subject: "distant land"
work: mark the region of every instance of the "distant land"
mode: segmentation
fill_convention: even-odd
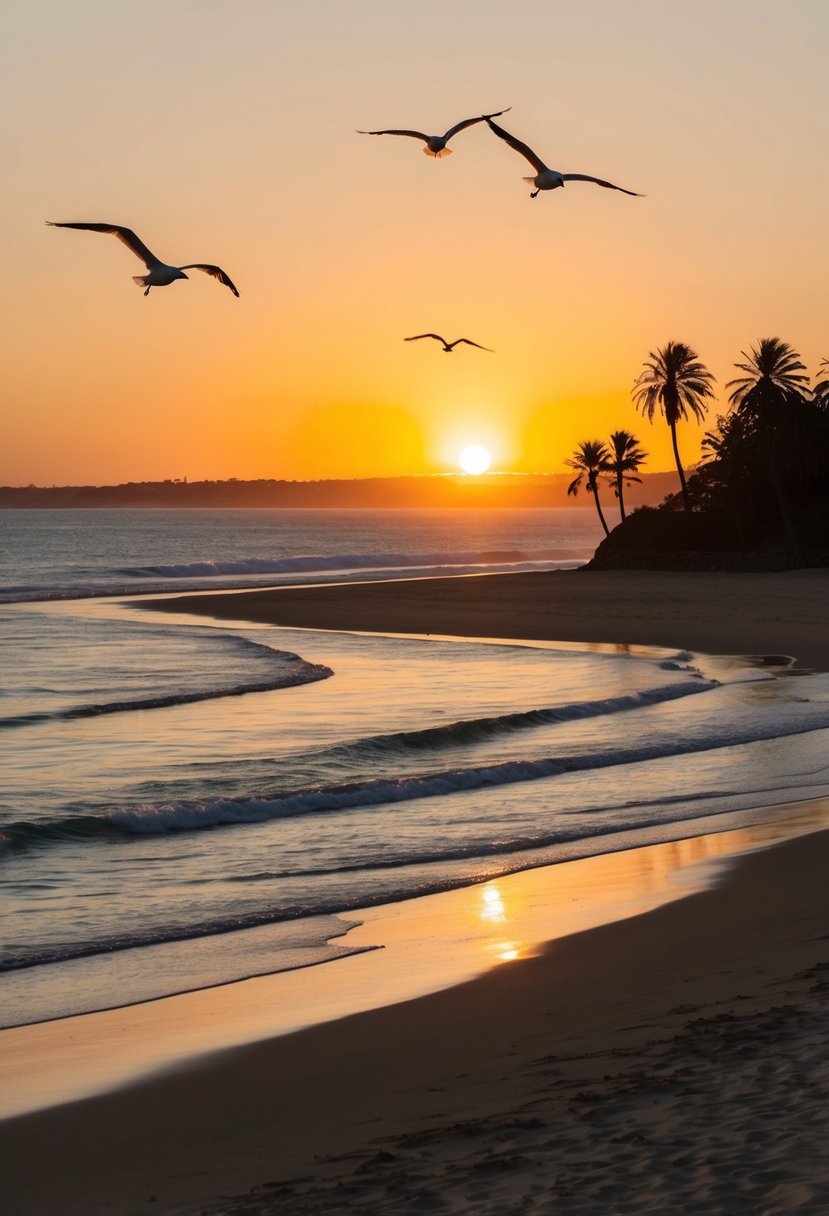
[[[174,480],[135,482],[104,486],[0,487],[0,508],[284,508],[464,508],[503,507],[508,508],[581,506],[593,508],[592,496],[582,492],[576,497],[567,497],[568,474],[510,474],[495,473],[478,476],[446,475],[306,481],[228,479],[215,481]],[[627,507],[657,504],[678,488],[676,472],[642,474],[642,485],[631,484],[624,492]],[[609,485],[603,494],[604,506],[612,508],[615,502],[613,490]]]

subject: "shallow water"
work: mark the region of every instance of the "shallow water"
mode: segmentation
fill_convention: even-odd
[[[2,1025],[36,1020],[333,959],[348,950],[348,911],[441,890],[526,867],[695,833],[694,821],[829,792],[829,682],[826,677],[775,678],[769,671],[660,651],[453,642],[322,633],[154,614],[108,600],[8,604],[2,611],[7,686],[0,704],[6,765],[0,817],[2,878],[13,917],[2,946]],[[162,536],[156,543],[160,562],[168,557]],[[388,539],[375,520],[376,547]]]

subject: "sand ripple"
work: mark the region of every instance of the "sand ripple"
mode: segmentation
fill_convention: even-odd
[[[523,1098],[514,1108],[473,1120],[431,1123],[421,1130],[374,1140],[361,1153],[318,1160],[314,1177],[268,1182],[243,1197],[204,1210],[212,1216],[285,1216],[344,1213],[354,1216],[374,1216],[378,1213],[485,1213],[491,1216],[552,1212],[575,1216],[682,1212],[686,1216],[720,1213],[768,1216],[785,1213],[824,1214],[829,1208],[829,1030],[824,1010],[829,987],[829,962],[823,961],[751,998],[740,995],[707,1007],[675,1006],[654,1035],[633,1047],[581,1056],[547,1056],[508,1081]]]

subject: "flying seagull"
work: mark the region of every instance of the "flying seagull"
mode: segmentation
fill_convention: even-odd
[[[77,222],[69,223],[46,221],[48,225],[74,229],[85,230],[115,235],[124,244],[145,264],[149,273],[143,276],[133,276],[133,281],[140,286],[145,286],[144,296],[148,295],[151,288],[168,285],[178,279],[189,279],[184,272],[187,269],[198,269],[206,273],[228,287],[237,298],[240,294],[232,281],[220,267],[209,264],[189,264],[179,267],[166,264],[159,260],[143,243],[131,229],[113,224]]]
[[[525,158],[536,169],[536,174],[522,179],[536,187],[529,197],[535,198],[540,191],[563,187],[566,181],[585,181],[592,182],[602,187],[619,191],[635,197],[643,197],[640,194],[615,185],[611,182],[588,175],[573,173],[563,174],[550,168],[525,144],[485,116],[491,130]]]
[[[414,130],[402,130],[394,129],[374,131],[364,131],[360,130],[356,133],[375,135],[390,135],[405,136],[419,139],[424,142],[423,153],[436,158],[442,158],[452,154],[452,150],[446,146],[450,138],[465,128],[483,121],[487,121],[508,111],[511,107],[506,109],[492,114],[470,118],[457,123],[442,135],[430,135]]]
[[[406,341],[412,341],[424,338],[432,338],[442,343],[444,352],[451,353],[456,346],[460,344],[466,344],[494,354],[494,351],[466,338],[461,338],[457,339],[451,343],[447,343],[443,337],[435,333],[423,333],[423,334],[411,336],[404,339]]]

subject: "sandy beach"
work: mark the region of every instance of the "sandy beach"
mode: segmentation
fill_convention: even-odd
[[[593,860],[592,880],[577,883],[563,902],[544,899],[533,949],[502,952],[501,964],[457,985],[413,999],[372,992],[372,968],[384,950],[314,970],[357,969],[366,1009],[288,1034],[268,1035],[268,1003],[279,1004],[282,977],[245,983],[155,1003],[159,1020],[189,1018],[176,1033],[203,1042],[203,1056],[180,1051],[180,1063],[95,1096],[0,1122],[6,1210],[24,1216],[52,1213],[432,1213],[824,1213],[829,1202],[825,1001],[829,971],[826,882],[829,842],[824,801],[795,840],[717,836],[691,854],[669,844]],[[791,656],[800,668],[829,669],[826,571],[777,575],[550,574],[421,581],[182,598],[151,606],[307,627],[670,646],[716,654]],[[125,1010],[0,1033],[7,1078],[25,1078],[40,1060],[53,1075],[83,1042],[93,1068],[95,1049],[129,1058],[134,1043]],[[625,874],[638,895],[613,922],[585,928],[562,914],[566,902],[589,904]],[[256,1025],[246,1044],[217,1052],[223,1024],[237,1025],[248,1015]],[[557,870],[579,876],[577,861],[535,873],[555,886]],[[803,811],[803,807],[780,812],[781,836]],[[360,932],[376,938],[380,925],[367,923]]]
[[[304,627],[422,634],[674,647],[716,654],[793,656],[800,667],[829,671],[829,569],[766,574],[564,571],[306,587],[142,601],[147,607]]]

